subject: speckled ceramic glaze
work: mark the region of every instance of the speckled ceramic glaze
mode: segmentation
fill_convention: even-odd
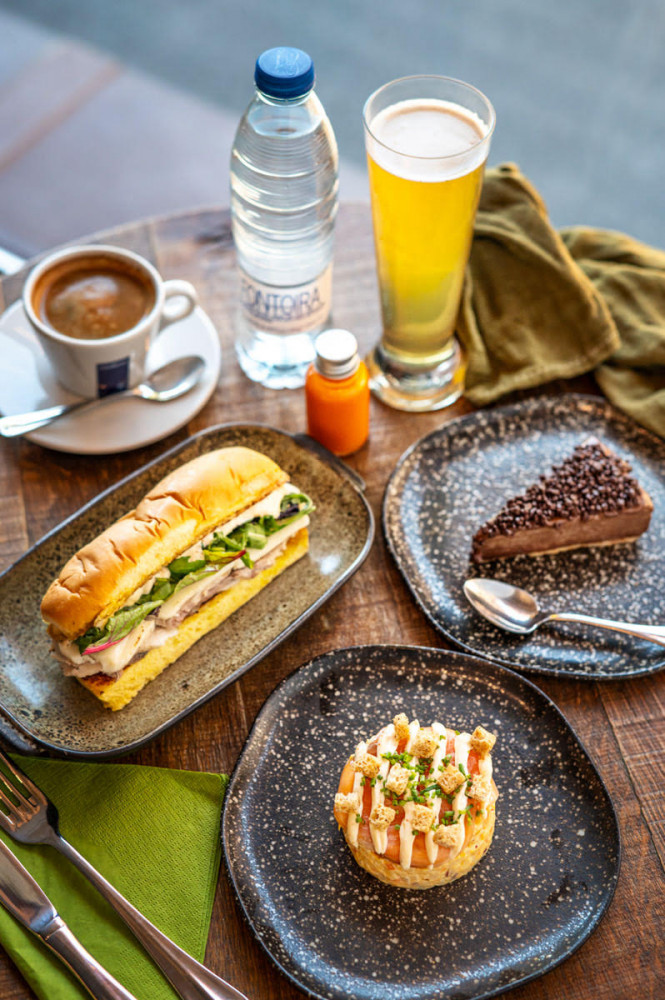
[[[315,453],[286,433],[257,425],[231,425],[205,430],[103,494],[46,537],[0,578],[0,735],[19,750],[92,758],[113,756],[136,748],[197,707],[256,663],[304,621],[364,562],[373,538],[373,519],[368,505],[339,462],[320,448]],[[39,614],[42,595],[71,555],[135,505],[155,483],[178,466],[210,450],[240,443],[270,456],[287,471],[295,483],[315,500],[317,509],[310,522],[310,552],[212,632],[205,636],[149,685],[123,711],[111,713],[73,678],[66,678],[49,652],[50,642]]]
[[[546,972],[571,954],[597,926],[613,895],[619,871],[619,837],[616,817],[608,793],[579,741],[553,703],[525,678],[482,660],[442,650],[393,646],[367,646],[335,651],[315,659],[285,680],[268,699],[257,719],[232,778],[223,819],[223,844],[233,883],[250,926],[275,962],[297,985],[314,997],[367,1000],[422,1000],[438,997],[472,1000],[493,995]],[[333,818],[333,802],[342,768],[359,739],[374,734],[400,710],[424,724],[436,721],[469,732],[480,722],[499,736],[492,755],[498,794],[494,840],[486,856],[468,875],[448,886],[419,891],[396,889],[379,882],[356,864]]]
[[[387,543],[411,591],[433,624],[450,640],[464,649],[514,668],[591,679],[610,679],[653,672],[665,666],[665,651],[660,646],[615,633],[576,625],[544,626],[530,636],[522,637],[504,632],[481,618],[466,601],[462,585],[468,577],[480,576],[504,580],[534,593],[544,611],[570,611],[633,622],[665,625],[665,571],[665,444],[598,398],[568,395],[543,397],[507,407],[479,412],[449,423],[422,439],[401,458],[386,490],[382,512]],[[469,562],[473,535],[509,498],[519,494],[590,435],[594,435],[631,464],[634,475],[651,496],[655,507],[648,532],[635,543],[583,549],[536,557],[523,556],[479,564]]]

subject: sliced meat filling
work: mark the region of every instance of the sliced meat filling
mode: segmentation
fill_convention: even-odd
[[[280,546],[272,550],[263,557],[255,562],[251,569],[242,565],[227,576],[213,575],[209,586],[195,594],[184,604],[176,614],[166,619],[156,617],[156,627],[168,629],[179,626],[188,617],[195,613],[205,603],[213,597],[244,579],[251,579],[273,564],[286,547],[285,541]]]
[[[239,562],[230,573],[213,573],[207,587],[193,585],[191,596],[180,605],[176,613],[166,618],[160,617],[159,610],[148,617],[122,640],[101,654],[89,655],[80,653],[75,643],[68,641],[54,644],[52,651],[67,676],[86,677],[101,673],[114,677],[131,664],[142,658],[151,649],[162,645],[175,633],[183,621],[194,614],[209,600],[243,580],[252,578],[271,566],[285,550],[288,538],[268,552],[250,568]],[[305,517],[294,526],[294,531],[286,532],[289,536],[307,525],[309,519]]]

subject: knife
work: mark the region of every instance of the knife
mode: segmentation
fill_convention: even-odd
[[[51,902],[33,878],[4,842],[0,839],[0,902],[14,917],[43,941],[64,963],[96,1000],[136,1000],[133,996],[98,963],[81,944],[59,915]]]

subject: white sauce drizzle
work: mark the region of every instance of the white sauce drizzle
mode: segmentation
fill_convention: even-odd
[[[353,812],[348,812],[346,831],[349,842],[352,846],[356,847],[358,843],[359,824],[356,818],[357,814]],[[362,813],[362,796],[363,788],[361,784],[363,774],[359,771],[355,771],[354,782],[352,792],[361,794],[361,815]],[[361,754],[365,753],[367,749],[367,744],[361,741],[356,748],[356,753]]]
[[[404,807],[404,816],[401,822],[400,829],[400,863],[401,867],[408,870],[411,865],[414,837],[412,831],[412,821],[414,806],[414,802],[405,802]],[[417,734],[420,728],[419,722],[415,719],[409,726],[410,734],[405,747],[405,752],[409,752],[413,740]],[[418,760],[414,756],[412,762]]]
[[[445,738],[439,740],[439,744],[433,758],[429,784],[435,781],[439,773],[438,769],[447,751],[448,730],[439,723],[433,723],[431,727],[436,736]],[[434,841],[434,830],[428,830],[425,835],[425,845],[430,869],[438,858],[438,846]],[[439,817],[443,800],[434,790],[426,794],[429,807],[434,809],[435,819]]]
[[[378,806],[383,806],[385,802],[385,796],[383,790],[383,785],[391,766],[389,760],[382,760],[382,754],[395,752],[398,742],[395,736],[395,726],[391,723],[379,732],[376,753],[381,762],[379,773],[371,790],[372,794],[372,811]],[[388,830],[380,830],[370,824],[370,831],[375,852],[379,854],[384,854],[388,845]]]
[[[439,723],[434,723],[430,727],[437,737],[443,736],[433,756],[430,777],[434,780],[443,759],[447,754],[447,746],[450,739],[454,740],[454,766],[462,765],[467,772],[471,737],[469,733],[456,734]],[[379,773],[371,792],[372,809],[385,804],[383,786],[391,767],[390,761],[382,760],[382,754],[395,752],[398,744],[393,723],[381,729],[377,738],[376,755],[381,761]],[[400,866],[407,870],[411,867],[414,841],[412,822],[414,802],[404,802],[404,818],[400,825]],[[450,849],[450,858],[456,857],[463,848],[466,834],[465,818],[462,814],[468,805],[467,786],[465,781],[454,795],[451,808],[459,815],[453,826],[458,836],[457,844]],[[378,830],[370,825],[370,832],[375,852],[380,855],[386,853],[388,842],[388,830]],[[357,813],[348,813],[346,828],[348,840],[352,846],[357,847],[360,825],[357,821]],[[434,830],[425,832],[425,846],[430,869],[436,863],[439,848],[434,841]],[[490,753],[478,759],[479,774],[491,781],[492,775],[492,762]],[[435,819],[439,819],[443,804],[442,798],[432,791],[425,795],[428,806],[434,809]],[[409,737],[403,751],[409,752],[413,741],[420,729],[419,721],[415,720],[409,725]],[[362,810],[363,785],[361,772],[355,772],[352,793],[360,793]],[[368,743],[360,742],[356,749],[357,756],[367,752]],[[412,757],[412,763],[418,762],[420,758]]]
[[[457,844],[451,850],[450,858],[454,858],[459,854],[464,844],[466,829],[464,817],[459,815],[466,809],[468,802],[466,792],[467,786],[466,781],[461,784],[454,797],[452,805],[453,810],[459,814],[454,826],[458,835]],[[468,758],[471,738],[469,733],[462,733],[455,737],[455,767],[462,765],[468,772]]]
[[[489,784],[491,781],[493,772],[491,755],[487,753],[478,758],[479,775],[487,779]],[[487,802],[481,804],[481,812],[483,816],[487,815]]]

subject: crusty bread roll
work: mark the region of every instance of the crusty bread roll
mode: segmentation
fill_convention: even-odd
[[[287,474],[269,458],[245,447],[230,447],[207,453],[176,469],[153,487],[135,509],[117,521],[70,559],[42,599],[41,613],[53,639],[74,639],[92,625],[106,620],[126,603],[128,598],[151,576],[225,520],[229,520],[288,480]]]
[[[455,732],[437,723],[425,728],[401,714],[366,743],[361,742],[343,769],[333,812],[357,863],[380,881],[399,888],[424,889],[447,884],[467,874],[485,854],[493,839],[498,792],[492,776],[491,750],[496,738],[479,725],[473,734]]]
[[[147,683],[308,551],[307,513],[313,508],[310,501],[289,484],[288,474],[269,458],[245,447],[229,447],[205,454],[173,471],[153,487],[135,509],[118,520],[71,558],[43,597],[41,609],[56,655],[67,673],[71,673],[106,706],[114,710],[124,707]],[[236,524],[239,530],[253,531],[252,541],[242,541],[229,551],[235,535],[222,546],[223,560],[211,533],[229,524],[223,535]],[[295,512],[280,514],[282,498],[295,492]],[[177,599],[179,603],[166,612],[170,597]],[[161,597],[157,590],[165,579],[166,595]],[[188,569],[203,566],[198,577]]]

